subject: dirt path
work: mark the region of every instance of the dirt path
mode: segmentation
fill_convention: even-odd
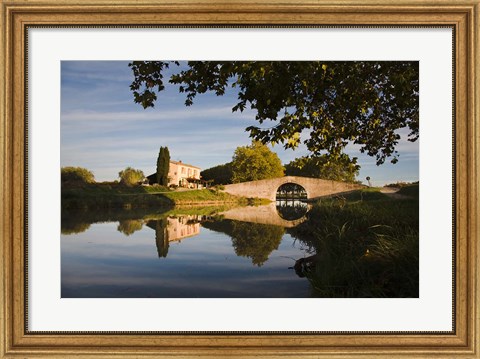
[[[392,198],[397,199],[407,199],[411,197],[407,196],[397,193],[400,189],[401,188],[395,187],[382,187],[380,190],[380,192]]]

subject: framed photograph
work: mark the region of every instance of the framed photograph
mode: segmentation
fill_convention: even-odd
[[[479,61],[479,1],[318,2],[190,1],[1,1],[2,28],[1,183],[2,211],[0,356],[11,357],[267,357],[479,357],[478,241]]]

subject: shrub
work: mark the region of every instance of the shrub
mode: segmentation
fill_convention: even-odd
[[[62,167],[61,170],[61,179],[62,183],[65,182],[74,182],[91,183],[95,182],[94,176],[92,172],[84,168],[80,167]]]
[[[122,171],[119,172],[120,182],[122,184],[129,186],[135,185],[137,184],[145,178],[143,171],[135,169],[131,167],[128,167]]]

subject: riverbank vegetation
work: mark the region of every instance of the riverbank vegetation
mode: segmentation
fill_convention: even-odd
[[[249,203],[248,199],[231,195],[220,191],[215,188],[201,190],[179,191],[173,191],[163,186],[158,185],[150,186],[127,186],[120,183],[112,182],[104,183],[77,183],[73,184],[62,183],[61,198],[61,202],[62,210],[89,208],[90,209],[121,208],[170,208],[176,205],[209,204],[218,204],[231,203],[240,205]]]
[[[297,261],[295,269],[299,275],[308,278],[312,287],[312,295],[319,297],[419,297],[419,215],[418,184],[402,187],[402,199],[392,198],[376,189],[371,188],[354,192],[346,196],[339,196],[321,200],[315,203],[307,215],[308,220],[295,228],[288,232],[306,245],[311,256]]]

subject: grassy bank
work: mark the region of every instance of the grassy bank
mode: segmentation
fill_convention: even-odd
[[[402,199],[391,198],[378,190],[369,188],[342,196],[326,199],[316,202],[308,214],[308,220],[296,228],[288,231],[296,238],[306,245],[312,255],[302,265],[301,274],[309,279],[314,296],[325,297],[418,297],[418,281],[419,261],[418,257],[419,219],[418,184],[402,188]]]
[[[233,196],[215,189],[209,189],[185,191],[170,191],[168,188],[160,186],[126,186],[116,183],[83,183],[79,184],[62,184],[61,197],[61,201],[62,209],[96,209],[119,208],[172,208],[176,205],[192,205],[196,204],[209,205],[219,205],[227,203],[248,204],[248,200],[244,198]]]
[[[399,191],[397,193],[401,195],[410,197],[415,198],[418,200],[419,196],[419,185],[411,185],[409,186],[405,186],[401,187]]]
[[[244,204],[248,204],[248,199],[241,197],[234,196],[224,192],[219,191],[215,189],[204,189],[202,190],[180,191],[174,191],[164,194],[164,196],[172,201],[177,205],[211,204],[234,203]]]

